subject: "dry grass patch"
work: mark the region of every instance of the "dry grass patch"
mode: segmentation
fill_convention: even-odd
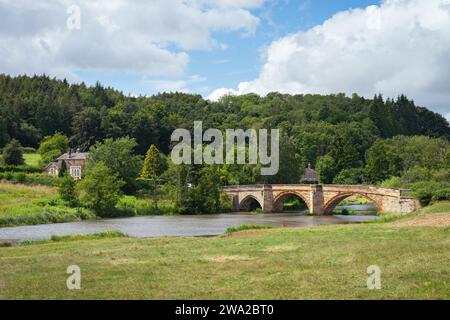
[[[263,249],[263,251],[268,252],[274,253],[279,252],[287,252],[295,250],[299,247],[298,246],[291,244],[282,244],[284,245],[279,245],[267,247],[268,248]]]
[[[118,265],[135,264],[143,264],[148,263],[145,261],[132,258],[111,258],[110,263],[113,265]]]
[[[418,217],[411,220],[394,222],[392,225],[395,227],[402,227],[421,226],[444,227],[449,227],[450,225],[450,211],[449,213],[437,214],[430,215]]]
[[[252,258],[246,256],[232,255],[228,256],[222,255],[224,256],[209,256],[203,257],[203,261],[204,260],[212,262],[217,262],[221,263],[229,261],[245,261],[252,260]]]
[[[236,232],[232,233],[228,233],[223,236],[226,237],[237,238],[252,237],[260,237],[268,235],[271,232],[267,230],[246,230],[244,231]]]

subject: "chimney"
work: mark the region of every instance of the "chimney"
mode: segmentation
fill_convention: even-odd
[[[308,169],[313,169],[311,167],[311,163],[308,163]]]
[[[68,156],[70,159],[71,157],[71,153],[72,153],[70,148],[69,147]]]
[[[76,150],[77,153],[80,153],[81,152],[79,146]]]

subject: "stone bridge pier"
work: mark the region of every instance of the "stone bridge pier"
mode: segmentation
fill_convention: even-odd
[[[223,189],[231,199],[234,211],[248,211],[252,203],[256,201],[261,207],[263,212],[282,212],[284,201],[291,197],[297,197],[303,200],[307,206],[310,213],[317,215],[327,215],[332,213],[334,209],[342,200],[353,195],[361,196],[372,201],[380,212],[391,213],[410,213],[420,208],[419,201],[411,197],[406,196],[402,190],[394,189],[381,188],[373,186],[359,185],[249,185],[245,186],[228,186]]]

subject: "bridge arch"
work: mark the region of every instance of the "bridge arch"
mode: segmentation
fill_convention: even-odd
[[[294,191],[285,191],[276,196],[273,201],[273,211],[279,212],[283,211],[283,205],[286,200],[291,197],[295,197],[300,199],[301,200],[305,203],[308,210],[310,211],[310,205],[308,202],[306,197],[302,194],[298,192]]]
[[[261,202],[256,196],[252,195],[247,195],[240,201],[239,206],[239,211],[249,212],[250,211],[256,207],[257,209],[258,205],[261,209],[263,208],[263,204]]]
[[[380,200],[370,195],[364,193],[356,192],[347,192],[343,193],[340,193],[329,200],[324,204],[324,214],[331,214],[337,205],[342,201],[347,198],[351,196],[359,196],[367,199],[373,202],[378,211],[382,211],[382,205]]]

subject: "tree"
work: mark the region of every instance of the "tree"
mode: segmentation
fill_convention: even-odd
[[[369,117],[375,125],[379,130],[383,138],[389,137],[393,135],[393,129],[391,109],[386,106],[391,104],[387,102],[385,105],[383,98],[380,93],[380,95],[376,95],[370,105],[369,110]]]
[[[160,182],[160,177],[166,168],[166,162],[163,156],[156,147],[155,145],[151,145],[151,146],[147,152],[144,162],[144,165],[140,176],[142,179],[150,181],[152,185],[152,189],[153,201],[156,209],[157,207],[157,189]]]
[[[222,186],[220,174],[220,168],[216,165],[184,165],[186,164],[176,165],[170,163],[168,170],[163,174],[167,182],[164,187],[170,195],[175,205],[177,212],[183,214],[204,214],[218,212],[221,208],[221,202]]]
[[[375,182],[379,182],[384,180],[392,176],[398,175],[400,173],[401,161],[393,148],[380,139],[378,139],[368,150],[366,156],[366,164],[365,171],[367,176],[370,181]]]
[[[20,165],[24,164],[24,161],[22,151],[22,147],[17,139],[12,139],[3,149],[3,160],[6,165]]]
[[[67,151],[68,147],[69,147],[68,142],[68,137],[58,132],[53,135],[45,137],[42,141],[38,150],[38,152],[41,156],[43,165],[47,164],[53,161],[62,154]]]
[[[74,116],[73,125],[73,132],[75,133],[71,138],[71,143],[77,145],[83,150],[87,149],[98,141],[101,141],[104,137],[104,133],[102,127],[102,114],[96,109],[92,107],[87,107],[78,113]]]
[[[85,177],[80,183],[80,189],[84,191],[85,193],[82,199],[82,203],[87,207],[92,209],[100,216],[105,216],[112,215],[119,199],[121,187],[124,185],[124,181],[118,178],[118,174],[116,173],[105,164],[102,162],[97,162],[89,168]]]
[[[125,182],[124,186],[128,189],[132,189],[134,183],[139,174],[142,164],[141,157],[133,153],[134,149],[137,145],[134,139],[130,139],[128,136],[123,138],[115,139],[106,139],[103,143],[97,142],[90,150],[88,165],[89,166],[96,163],[101,162],[105,165],[121,180]]]
[[[337,131],[333,138],[330,145],[328,154],[334,161],[335,169],[335,173],[337,173],[344,169],[348,169],[360,166],[359,159],[359,153],[355,145],[352,141],[350,134],[346,131]]]
[[[61,167],[58,174],[59,177],[63,177],[67,176],[67,166],[65,161],[63,160],[62,159],[61,166]]]
[[[66,175],[61,179],[58,190],[61,199],[69,204],[69,206],[74,207],[78,205],[79,201],[79,194],[77,189],[75,180],[69,175]]]
[[[279,169],[276,175],[266,177],[267,182],[272,184],[283,183],[298,183],[304,171],[306,164],[306,160],[297,153],[296,146],[292,139],[284,133],[280,136],[279,163]]]
[[[9,137],[7,129],[7,124],[5,119],[0,115],[0,147],[1,149],[4,145],[5,146],[9,139]]]
[[[329,184],[333,182],[333,179],[336,174],[335,162],[333,158],[331,156],[327,155],[319,158],[316,164],[317,171],[319,172],[320,176],[320,182],[322,183]]]
[[[360,168],[353,168],[349,169],[345,169],[341,171],[338,175],[334,177],[333,182],[335,184],[353,185],[360,184],[364,182],[364,169]]]

